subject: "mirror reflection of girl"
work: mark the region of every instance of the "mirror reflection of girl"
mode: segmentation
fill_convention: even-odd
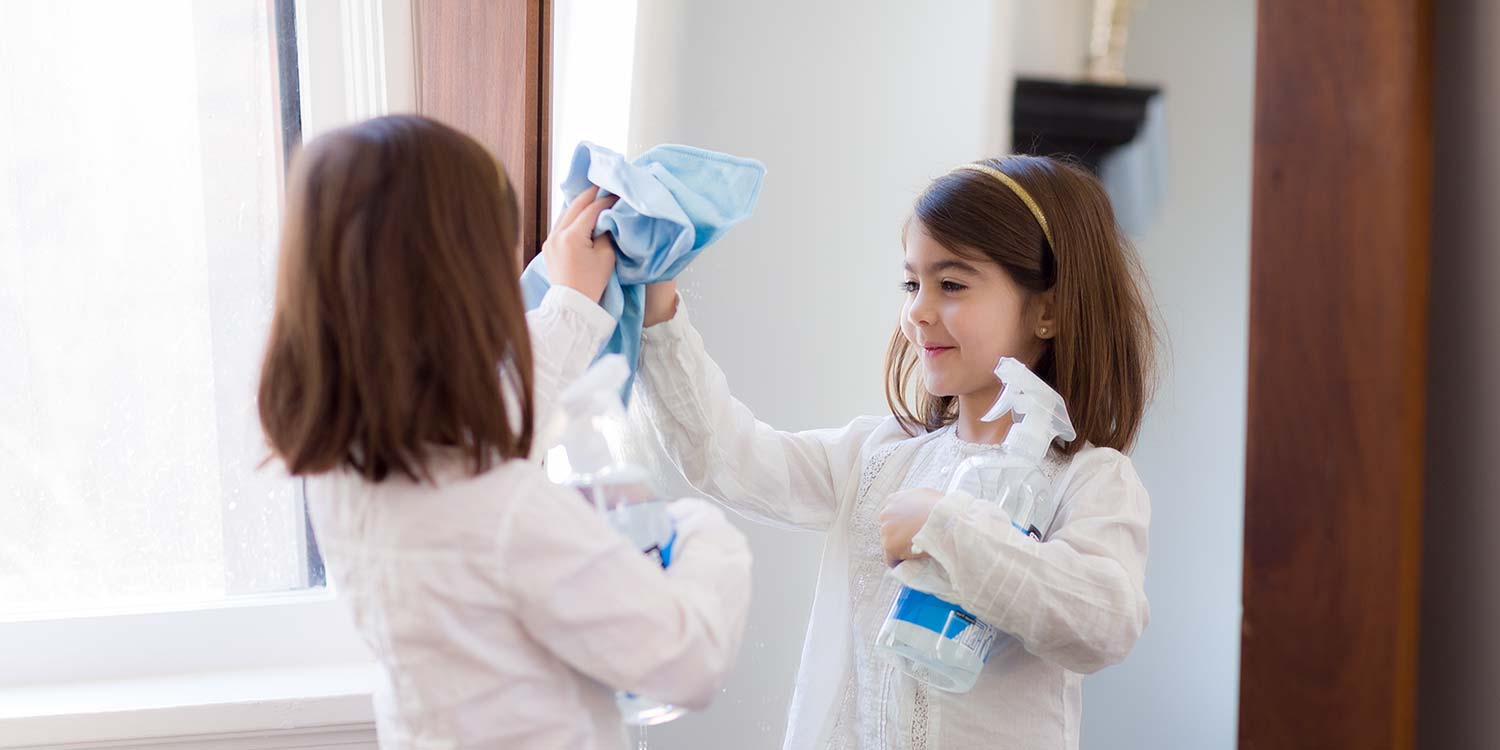
[[[551,484],[529,456],[534,426],[562,387],[579,376],[616,327],[597,302],[615,265],[615,252],[607,237],[593,238],[596,217],[612,203],[589,191],[571,205],[544,247],[554,284],[539,309],[525,314],[519,286],[518,206],[503,170],[479,143],[445,125],[414,115],[373,119],[321,136],[299,153],[290,180],[274,315],[260,383],[259,416],[274,451],[293,475],[310,476],[309,511],[331,577],[386,678],[374,697],[381,748],[623,748],[628,743],[612,691],[627,689],[690,708],[702,708],[716,694],[737,652],[748,601],[749,553],[742,536],[707,502],[688,499],[671,505],[679,529],[672,569],[663,571],[606,524],[578,493]]]
[[[960,167],[933,181],[917,200],[905,231],[901,314],[885,363],[890,416],[858,418],[844,427],[793,433],[763,425],[736,399],[687,318],[671,283],[649,288],[641,371],[641,401],[666,450],[694,486],[743,514],[774,525],[827,532],[816,596],[791,709],[785,748],[1077,748],[1083,676],[1123,660],[1146,626],[1149,612],[1143,587],[1150,500],[1128,457],[1148,399],[1153,333],[1136,257],[1118,231],[1109,200],[1093,175],[1053,159],[1012,156]],[[1002,355],[1021,359],[1064,397],[1079,439],[1054,448],[1043,463],[1060,503],[1040,542],[1015,531],[1004,512],[989,502],[941,492],[958,462],[1003,440],[1011,421],[981,422],[1002,388],[993,371]],[[943,693],[903,675],[873,651],[876,636],[899,588],[887,566],[920,555],[937,560],[958,592],[955,602],[1020,641],[994,653],[971,692]]]

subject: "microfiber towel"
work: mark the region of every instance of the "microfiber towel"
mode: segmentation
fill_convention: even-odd
[[[627,162],[622,155],[592,143],[582,141],[575,150],[567,178],[560,185],[569,203],[592,184],[600,187],[600,196],[617,195],[620,201],[600,214],[594,234],[612,233],[618,251],[615,270],[599,304],[618,321],[616,330],[598,355],[617,353],[625,357],[631,372],[622,396],[628,400],[639,358],[646,285],[675,278],[704,249],[753,212],[766,168],[758,161],[681,145],[660,145]],[[539,254],[528,266],[520,279],[527,309],[538,307],[550,284],[543,259]]]

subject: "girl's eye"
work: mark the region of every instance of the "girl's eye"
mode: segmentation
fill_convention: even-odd
[[[942,281],[942,287],[945,292],[958,292],[964,290],[965,286],[956,282],[950,281]]]
[[[905,292],[909,294],[914,293],[918,290],[919,286],[917,282],[913,280],[906,280],[901,283],[900,288]]]

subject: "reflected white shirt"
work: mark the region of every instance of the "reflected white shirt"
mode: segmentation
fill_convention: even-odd
[[[1067,461],[1054,455],[1044,469],[1054,476],[1059,509],[1042,543],[1016,532],[1001,509],[960,493],[943,497],[913,541],[945,571],[958,593],[954,601],[1020,643],[993,655],[972,692],[956,696],[919,686],[870,653],[870,645],[900,586],[887,569],[878,535],[878,511],[888,494],[908,487],[942,488],[955,453],[967,450],[948,429],[912,437],[891,417],[862,417],[841,428],[784,433],[756,420],[746,406],[731,397],[726,377],[711,359],[680,302],[676,318],[645,330],[639,396],[664,448],[694,487],[744,515],[776,525],[826,532],[815,599],[802,653],[784,746],[788,750],[815,748],[1076,748],[1081,721],[1081,676],[1124,659],[1150,619],[1144,588],[1150,501],[1128,458],[1115,450],[1086,446]]]

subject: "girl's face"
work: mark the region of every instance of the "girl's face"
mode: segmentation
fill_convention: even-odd
[[[934,395],[963,397],[994,392],[1001,386],[993,372],[1000,358],[1010,355],[1033,367],[1043,350],[1042,335],[1049,338],[1054,332],[1047,317],[1047,294],[1028,305],[1028,294],[994,262],[963,259],[938,243],[915,219],[908,229],[905,245],[905,299],[901,320],[902,331],[917,352],[923,367],[926,388]]]

